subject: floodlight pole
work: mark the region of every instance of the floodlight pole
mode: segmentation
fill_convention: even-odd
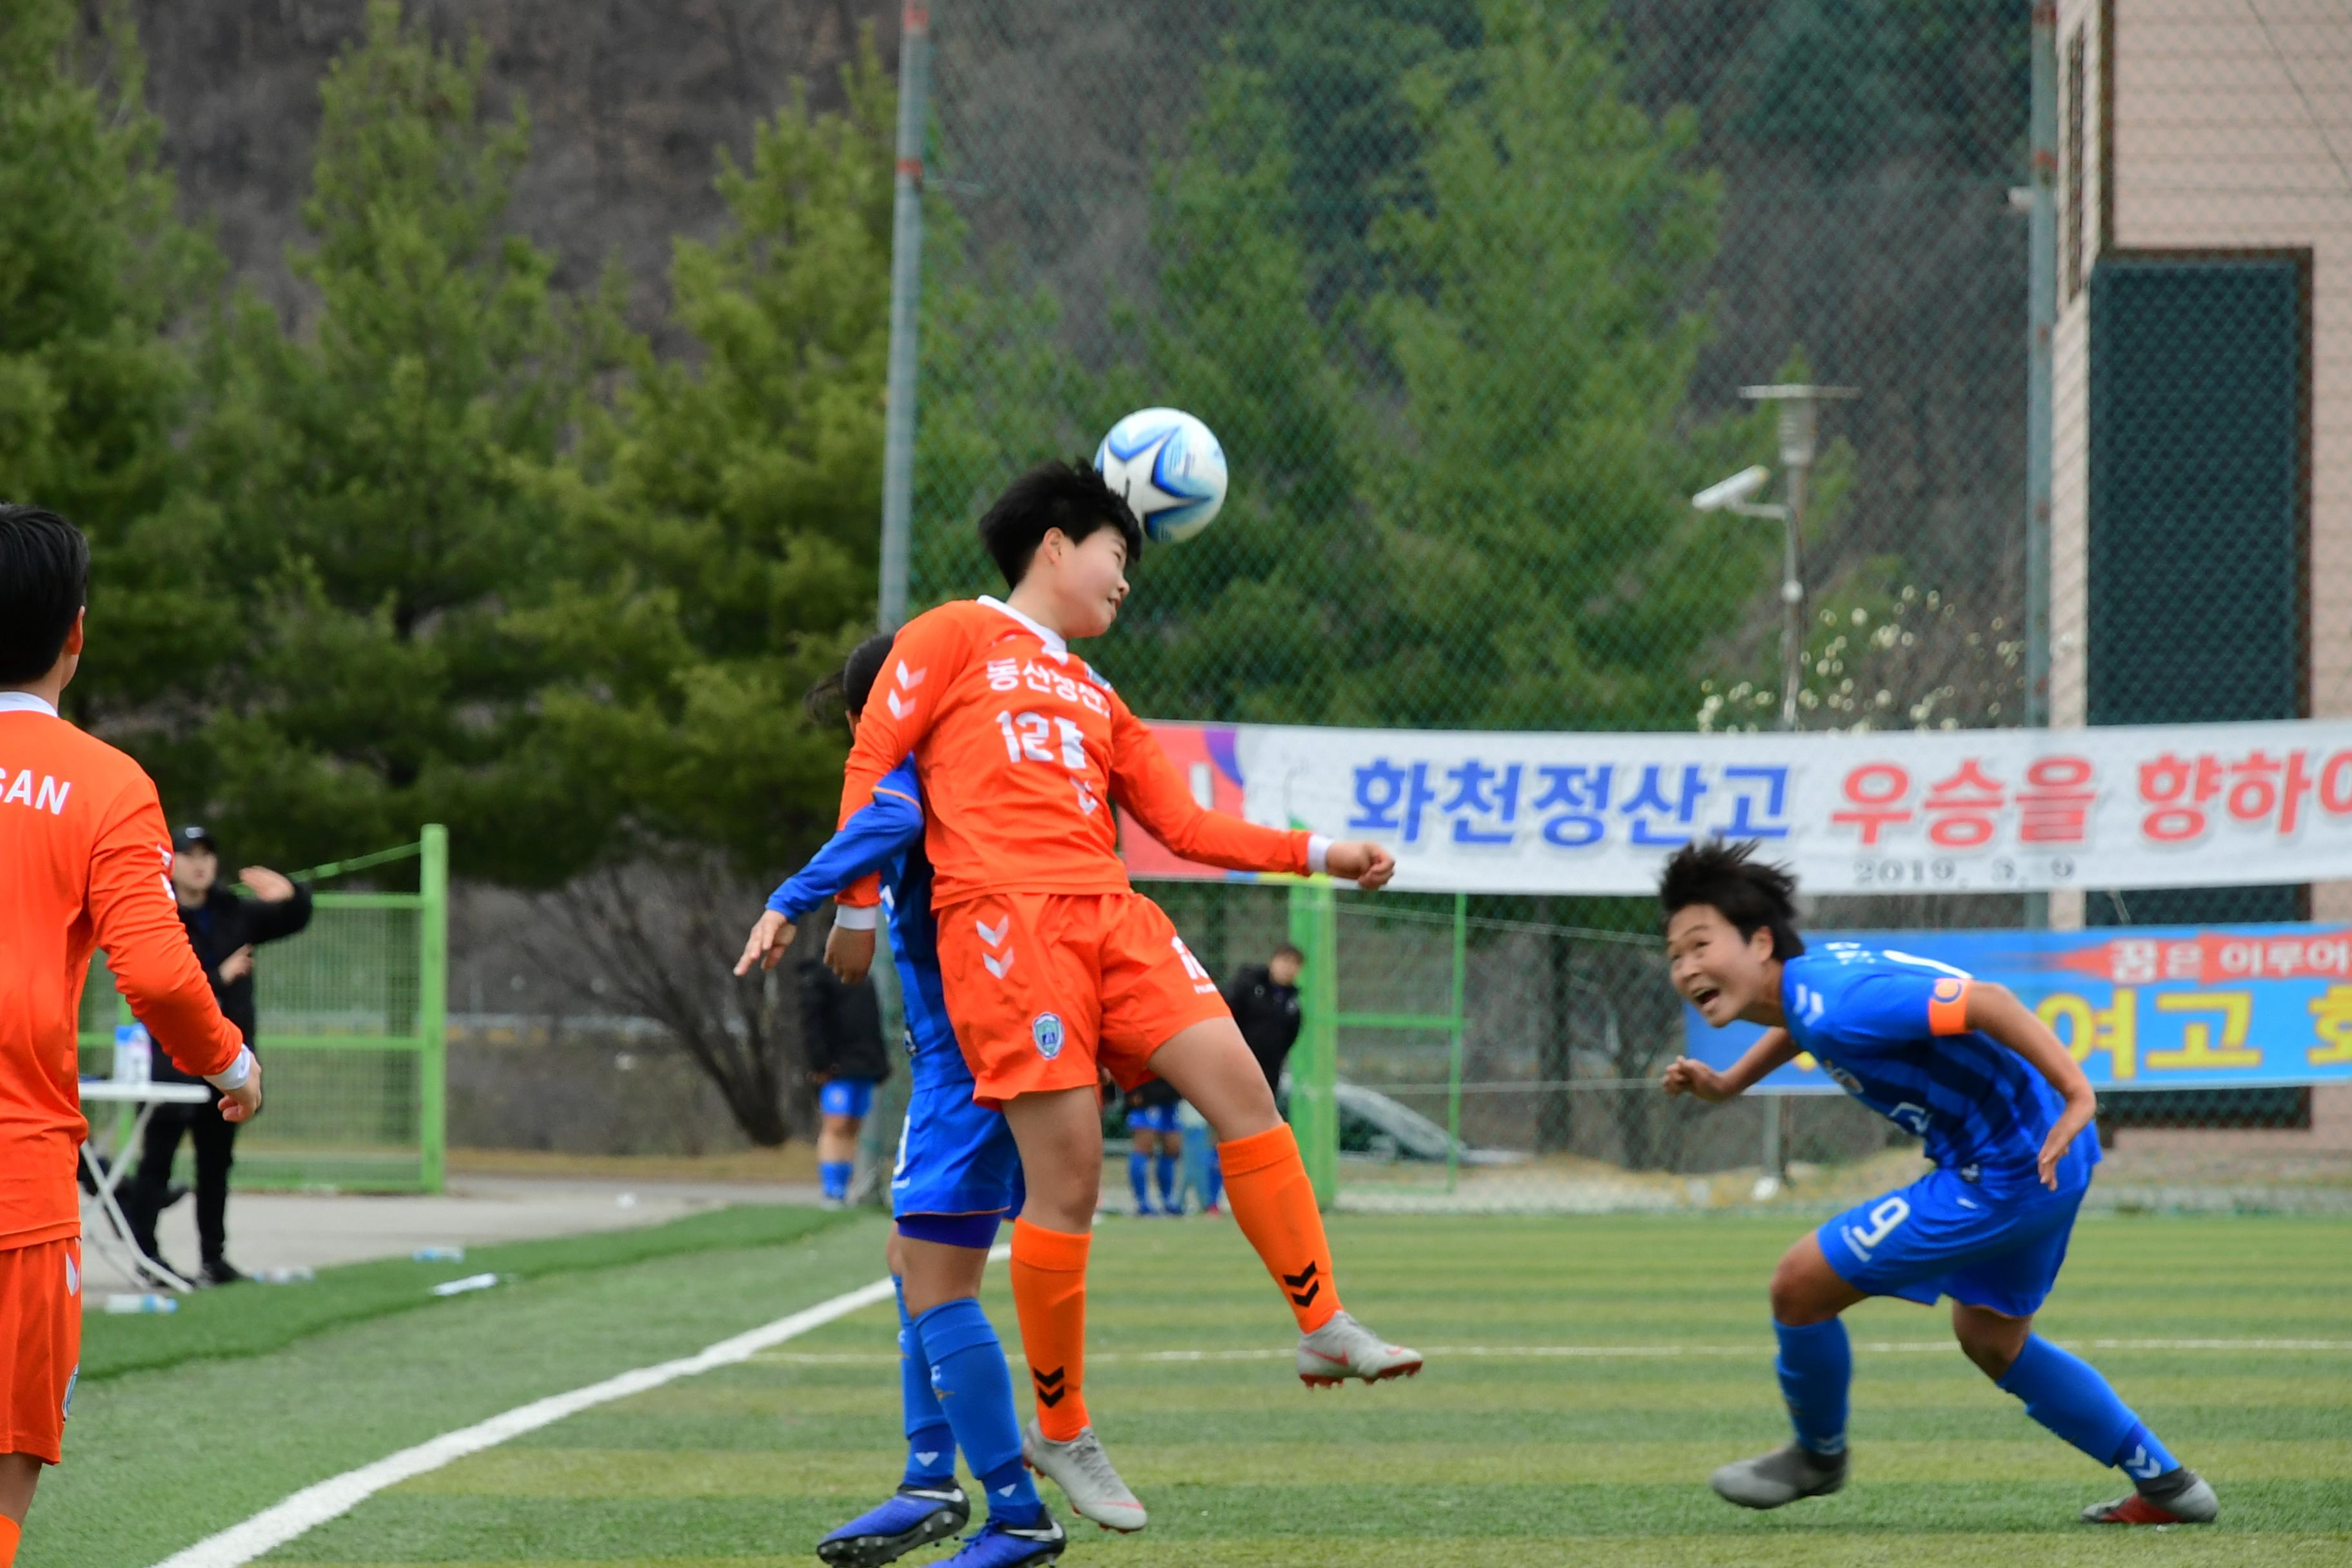
[[[1810,473],[1818,455],[1819,405],[1825,400],[1850,400],[1859,395],[1858,389],[1840,386],[1776,384],[1741,387],[1740,396],[1752,401],[1770,401],[1777,405],[1780,463],[1785,471],[1785,500],[1777,508],[1738,508],[1769,516],[1777,512],[1783,524],[1784,546],[1780,595],[1783,610],[1780,729],[1792,733],[1800,728],[1798,695],[1803,680],[1805,623],[1801,538]],[[1764,1100],[1762,1163],[1769,1191],[1777,1191],[1785,1174],[1783,1096],[1770,1096]]]
[[[877,626],[892,632],[906,620],[911,526],[911,472],[915,427],[922,236],[922,179],[928,110],[930,15],[928,0],[907,0],[902,12],[887,385],[882,515]]]
[[[1741,387],[1739,395],[1751,401],[1769,401],[1777,405],[1780,461],[1786,473],[1786,499],[1780,509],[1784,530],[1783,574],[1780,588],[1783,616],[1780,727],[1793,732],[1799,726],[1798,693],[1802,682],[1805,635],[1801,536],[1810,471],[1817,458],[1819,405],[1825,400],[1850,400],[1860,395],[1856,387],[1776,384]]]

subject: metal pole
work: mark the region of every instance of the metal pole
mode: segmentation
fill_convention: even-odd
[[[2032,727],[2048,727],[2050,671],[2049,619],[2053,477],[2053,340],[2057,310],[2057,226],[2055,180],[2057,159],[2056,79],[2057,76],[2056,9],[2054,0],[2037,0],[2032,11],[2029,250],[2029,321],[2025,615],[2026,675],[2024,724]],[[2029,929],[2049,926],[2049,895],[2037,892],[2025,896],[2024,922]]]
[[[1299,985],[1303,1027],[1290,1059],[1291,1089],[1287,1113],[1319,1205],[1328,1208],[1336,1199],[1339,1142],[1336,1100],[1337,980],[1336,975],[1336,903],[1329,885],[1298,884],[1288,892],[1288,936],[1306,957]]]
[[[1784,570],[1780,591],[1784,610],[1780,728],[1787,732],[1799,729],[1798,692],[1803,679],[1805,629],[1803,582],[1801,569],[1801,532],[1804,499],[1811,455],[1804,461],[1787,464],[1784,530]],[[1782,418],[1785,423],[1796,405],[1790,404],[1782,406]]]
[[[1454,1190],[1458,1175],[1460,1137],[1461,1090],[1465,1049],[1465,1016],[1466,973],[1466,893],[1457,892],[1454,897],[1449,1047],[1447,1121],[1448,1136],[1446,1189],[1449,1194]]]
[[[882,630],[894,630],[906,620],[910,546],[911,482],[919,365],[923,155],[927,126],[930,15],[925,0],[908,0],[902,14],[884,463],[882,530],[877,622]]]
[[[419,1110],[420,1131],[420,1184],[425,1192],[439,1192],[444,1185],[446,1145],[446,976],[448,878],[446,828],[440,824],[427,824],[421,833],[418,1031],[420,1037]]]

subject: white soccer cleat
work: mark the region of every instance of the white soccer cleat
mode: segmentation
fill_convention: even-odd
[[[1334,1386],[1351,1377],[1369,1383],[1417,1375],[1423,1363],[1420,1352],[1384,1342],[1344,1310],[1338,1312],[1318,1329],[1301,1337],[1295,1363],[1300,1380],[1310,1386]]]
[[[1071,1440],[1058,1441],[1045,1437],[1038,1423],[1033,1420],[1024,1431],[1024,1457],[1032,1469],[1054,1481],[1066,1494],[1075,1512],[1108,1530],[1126,1533],[1142,1531],[1148,1522],[1146,1510],[1113,1467],[1090,1425]]]
[[[2177,1471],[2178,1484],[2158,1500],[2137,1491],[2117,1500],[2084,1509],[2080,1516],[2084,1522],[2134,1525],[2204,1524],[2214,1522],[2218,1515],[2218,1499],[2210,1485],[2193,1471]]]

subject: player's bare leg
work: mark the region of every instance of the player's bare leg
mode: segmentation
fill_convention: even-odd
[[[6,1568],[15,1562],[23,1523],[27,1513],[44,1466],[40,1459],[26,1453],[0,1454],[0,1568]]]
[[[1084,1399],[1085,1288],[1092,1221],[1098,1202],[1102,1161],[1099,1096],[1092,1084],[1015,1096],[1003,1110],[1022,1157],[1026,1196],[1013,1232],[1011,1278],[1038,1415],[1024,1435],[1024,1451],[1032,1466],[1061,1486],[1076,1512],[1108,1529],[1129,1532],[1145,1527],[1147,1512],[1112,1466],[1090,1424]]]
[[[1770,1304],[1780,1351],[1776,1366],[1797,1432],[1797,1440],[1777,1450],[1721,1467],[1711,1478],[1710,1486],[1725,1500],[1743,1507],[1770,1510],[1806,1497],[1832,1494],[1843,1486],[1847,1473],[1844,1421],[1851,1358],[1840,1315],[1866,1296],[1832,1270],[1811,1231],[1785,1252],[1770,1282]]]
[[[2136,1481],[2134,1492],[2084,1509],[2079,1516],[2084,1522],[2119,1524],[2210,1523],[2218,1515],[2218,1500],[2210,1484],[2190,1468],[2152,1459],[2145,1449],[2117,1457],[2117,1461]],[[1955,1335],[1967,1356],[1998,1385],[2018,1394],[2007,1380],[2032,1339],[2032,1318],[2008,1316],[1986,1307],[1954,1301],[1952,1315]],[[2033,1412],[2049,1426],[2045,1412]]]
[[[1219,1017],[1189,1026],[1160,1045],[1149,1064],[1207,1120],[1217,1140],[1232,1214],[1281,1289],[1302,1333],[1296,1363],[1299,1377],[1311,1386],[1330,1386],[1350,1377],[1369,1382],[1417,1374],[1423,1361],[1419,1352],[1381,1340],[1341,1309],[1320,1212],[1290,1130],[1282,1121],[1264,1075],[1231,1017]]]

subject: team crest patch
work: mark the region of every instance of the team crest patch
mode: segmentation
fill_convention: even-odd
[[[1046,1012],[1036,1016],[1032,1026],[1033,1039],[1041,1056],[1049,1061],[1055,1058],[1063,1048],[1066,1037],[1064,1024],[1056,1014]]]
[[[1937,981],[1933,988],[1933,995],[1937,1001],[1948,1004],[1958,1000],[1962,993],[1962,984],[1958,978],[1945,978]]]

